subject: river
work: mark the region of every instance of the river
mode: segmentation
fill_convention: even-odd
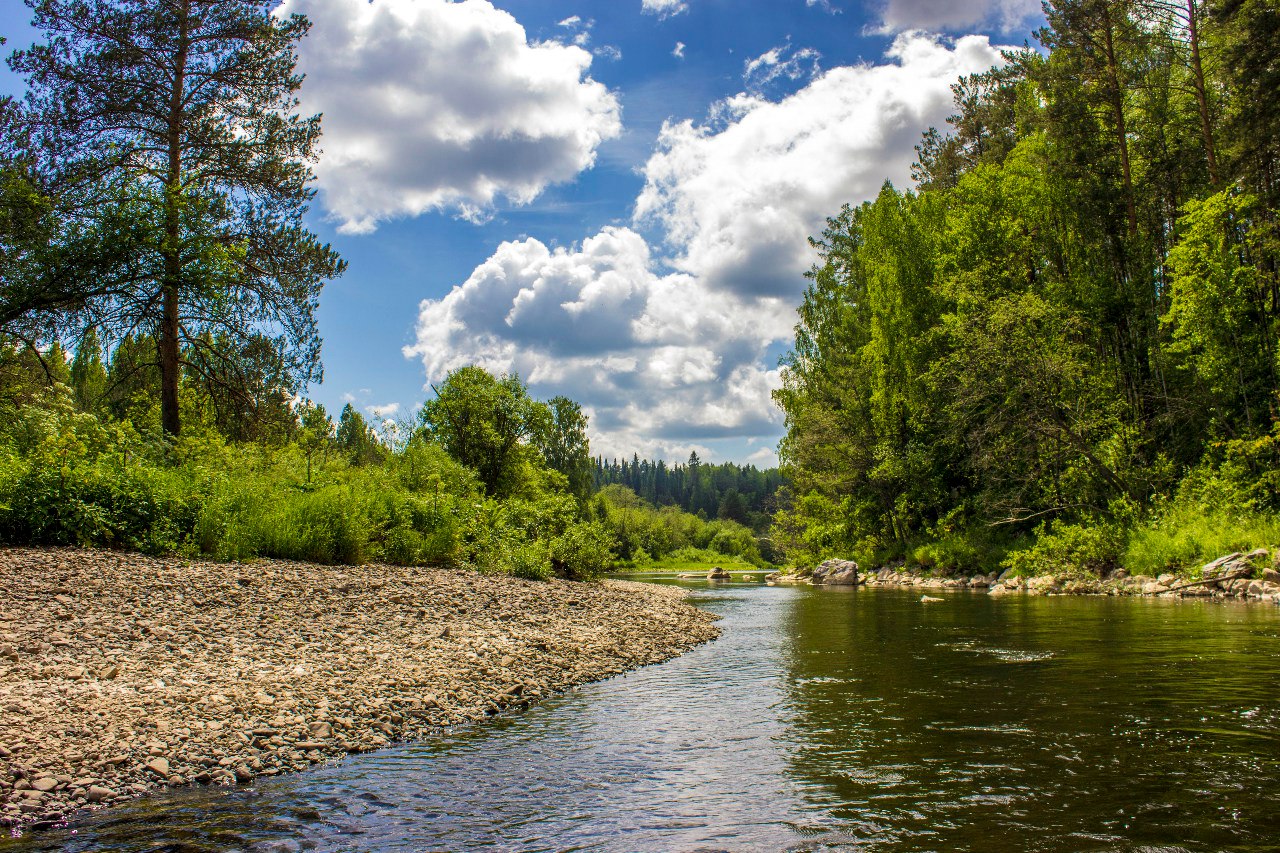
[[[242,788],[182,791],[85,818],[71,827],[0,843],[0,853],[41,850],[186,851],[724,851],[1280,851],[1280,608],[1268,605],[1148,599],[1000,597],[963,591],[931,604],[910,591],[690,584],[698,604],[723,616],[723,637],[678,659],[576,690],[530,709],[421,743],[400,746]]]

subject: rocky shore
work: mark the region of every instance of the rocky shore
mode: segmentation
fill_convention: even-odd
[[[57,825],[79,809],[107,806],[167,786],[240,783],[408,740],[529,703],[566,688],[671,658],[718,635],[711,616],[686,603],[680,590],[647,584],[530,582],[457,571],[386,566],[332,567],[279,561],[223,564],[75,549],[0,549],[0,825],[19,828]]]
[[[823,563],[809,576],[779,573],[769,576],[769,583],[811,583],[815,585],[864,585],[870,587],[916,587],[926,590],[965,589],[982,591],[988,594],[1151,596],[1188,598],[1249,599],[1280,604],[1280,552],[1273,554],[1264,548],[1252,552],[1225,555],[1187,574],[1166,573],[1156,577],[1142,575],[1132,576],[1122,569],[1101,578],[1085,574],[1044,575],[1021,577],[1008,572],[959,576],[942,576],[901,566],[881,568],[871,573],[859,574],[853,561],[830,560]]]

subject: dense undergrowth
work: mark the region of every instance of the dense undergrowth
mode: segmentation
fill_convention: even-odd
[[[461,567],[534,579],[560,575],[582,579],[595,577],[615,564],[669,557],[683,548],[704,548],[723,557],[761,563],[752,532],[734,522],[704,520],[678,510],[650,507],[620,486],[594,497],[572,495],[567,478],[525,452],[501,495],[488,495],[477,472],[457,461],[424,430],[394,448],[379,446],[355,459],[326,433],[319,442],[304,429],[285,442],[230,442],[201,412],[193,394],[188,400],[188,426],[178,440],[164,437],[155,407],[141,404],[125,419],[78,409],[71,390],[60,385],[42,391],[7,412],[0,433],[0,541],[11,544],[92,546],[243,561],[263,557],[337,564],[384,563]]]

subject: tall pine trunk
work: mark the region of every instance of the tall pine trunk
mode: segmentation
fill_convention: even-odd
[[[1198,11],[1196,0],[1186,0],[1188,31],[1191,55],[1193,83],[1195,89],[1208,170],[1212,186],[1216,189],[1220,184],[1212,126],[1208,105],[1207,93],[1200,51]]]
[[[181,231],[182,171],[181,146],[183,135],[183,122],[185,79],[190,40],[190,0],[181,0],[178,7],[179,29],[167,118],[168,128],[168,161],[164,197],[165,235],[161,251],[163,263],[162,294],[163,305],[158,338],[161,380],[161,417],[163,429],[168,435],[176,437],[180,434],[179,391],[181,377],[179,296],[182,284]]]
[[[1102,6],[1103,12],[1103,28],[1106,68],[1108,79],[1109,98],[1115,124],[1120,156],[1125,193],[1125,200],[1129,237],[1134,238],[1137,233],[1137,221],[1135,191],[1133,183],[1122,84],[1121,86],[1119,66],[1114,39],[1114,27],[1110,5],[1104,2]]]

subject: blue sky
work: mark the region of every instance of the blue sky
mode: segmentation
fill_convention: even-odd
[[[314,27],[301,48],[304,108],[324,113],[325,135],[311,226],[349,261],[348,273],[325,287],[319,312],[326,380],[309,393],[335,413],[348,401],[372,416],[411,417],[446,371],[470,362],[523,375],[539,398],[563,393],[581,402],[592,418],[592,450],[608,455],[640,454],[682,460],[695,448],[703,458],[772,464],[783,421],[769,400],[812,258],[805,242],[842,203],[866,200],[888,179],[905,186],[919,133],[950,114],[949,83],[998,61],[998,45],[1023,44],[1040,16],[1036,0],[760,0],[284,0],[282,9],[308,14]],[[0,6],[0,32],[12,47],[32,43],[28,9],[8,0]],[[0,89],[18,94],[23,83],[0,71]]]

